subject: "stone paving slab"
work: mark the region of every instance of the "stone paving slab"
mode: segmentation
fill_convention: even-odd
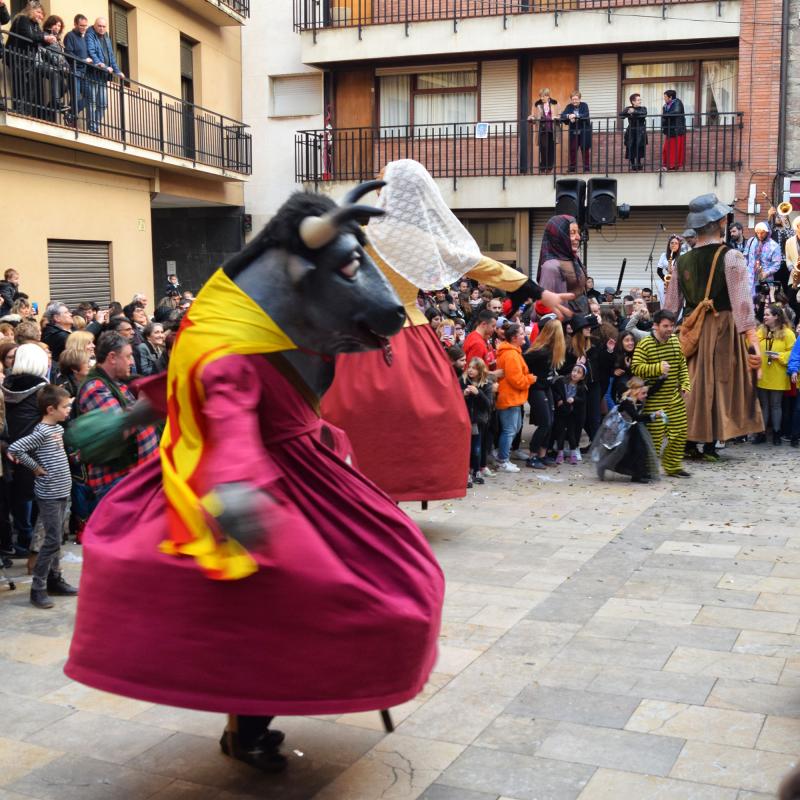
[[[397,732],[386,736],[377,713],[280,719],[291,769],[284,776],[265,776],[220,755],[218,742],[225,716],[164,707],[103,693],[71,682],[61,671],[74,622],[75,602],[56,597],[56,609],[46,612],[30,607],[20,561],[11,570],[21,581],[17,593],[0,589],[0,800],[379,800],[766,800],[800,756],[800,533],[794,517],[800,494],[788,480],[778,493],[787,513],[755,504],[753,492],[765,469],[795,471],[795,451],[737,445],[719,465],[691,464],[694,479],[637,487],[622,479],[598,484],[589,465],[495,477],[462,500],[403,506],[424,530],[443,565],[448,583],[439,657],[428,684],[419,696],[393,711]],[[79,582],[81,563],[66,563],[68,578]],[[80,547],[66,548],[79,560]]]

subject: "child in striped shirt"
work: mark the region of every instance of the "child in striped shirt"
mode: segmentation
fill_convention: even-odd
[[[48,383],[39,391],[37,400],[42,419],[30,435],[17,440],[9,448],[9,454],[35,474],[34,492],[45,531],[45,537],[33,568],[33,579],[30,600],[34,606],[45,609],[54,607],[49,595],[76,595],[78,590],[66,582],[61,574],[59,561],[62,536],[71,490],[71,473],[63,442],[63,429],[61,425],[70,415],[72,400],[68,392],[62,388]]]

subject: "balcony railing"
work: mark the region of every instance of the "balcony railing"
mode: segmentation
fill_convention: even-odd
[[[107,74],[70,57],[3,31],[2,35],[5,46],[4,64],[0,66],[0,101],[6,114],[38,121],[74,132],[75,138],[84,133],[130,148],[136,148],[210,167],[245,175],[250,174],[252,164],[251,137],[245,124],[129,79],[107,78]]]
[[[593,9],[608,10],[621,7],[660,6],[698,2],[703,0],[293,0],[293,23],[296,31],[330,28],[347,28],[396,23],[410,23],[438,20],[449,20],[455,23],[463,19],[494,16],[508,16],[533,13],[559,13],[576,10]]]
[[[221,4],[229,8],[239,15],[246,18],[250,18],[250,0],[220,0]]]
[[[608,175],[628,172],[697,171],[735,171],[741,167],[743,114],[736,112],[720,114],[690,114],[686,116],[686,132],[682,142],[662,133],[660,115],[645,117],[646,142],[639,139],[639,148],[626,150],[625,121],[615,117],[592,117],[591,148],[584,152],[575,148],[577,138],[557,123],[548,131],[537,123],[515,121],[315,130],[298,131],[295,140],[296,182],[361,181],[373,178],[390,161],[409,157],[421,162],[435,178],[500,177],[541,174],[566,175],[573,173]]]

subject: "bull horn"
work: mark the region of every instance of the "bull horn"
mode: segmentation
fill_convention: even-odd
[[[337,224],[327,213],[324,217],[314,216],[310,216],[303,219],[299,226],[299,233],[301,240],[306,247],[312,250],[317,250],[324,247],[335,239],[339,233]]]
[[[387,185],[385,181],[381,180],[371,180],[362,183],[353,188],[344,198],[341,205],[345,206],[353,204],[366,194],[372,191],[383,187]]]

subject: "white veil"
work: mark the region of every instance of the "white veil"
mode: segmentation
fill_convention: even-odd
[[[475,267],[482,257],[477,243],[448,207],[431,175],[420,163],[408,158],[391,162],[385,166],[384,179],[387,184],[382,190],[375,205],[386,212],[385,216],[372,218],[367,227],[368,239],[381,257],[394,270],[420,289],[428,291],[448,286]]]

